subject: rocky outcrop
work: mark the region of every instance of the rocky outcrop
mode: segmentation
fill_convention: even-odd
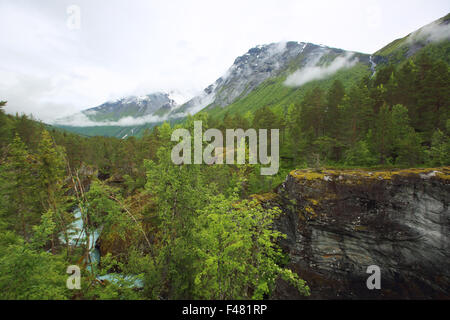
[[[311,299],[367,299],[450,298],[450,212],[449,208],[450,180],[450,167],[426,170],[418,169],[376,172],[360,171],[341,171],[329,170],[317,171],[299,170],[291,172],[284,183],[277,189],[277,198],[269,197],[272,205],[280,206],[284,213],[276,223],[276,228],[286,234],[287,238],[281,241],[281,245],[291,258],[291,268],[307,281],[311,289]],[[371,274],[366,273],[367,267],[375,264],[381,268],[381,290],[368,290],[366,280]],[[296,299],[301,297],[283,281],[279,281],[273,299]]]

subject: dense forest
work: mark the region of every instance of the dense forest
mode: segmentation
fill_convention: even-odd
[[[84,137],[42,124],[25,115],[8,116],[0,108],[0,299],[260,299],[269,297],[279,277],[291,283],[304,295],[310,294],[307,284],[288,268],[288,256],[277,246],[277,239],[285,236],[272,228],[273,222],[281,212],[275,208],[267,208],[261,198],[285,179],[287,173],[294,168],[347,168],[437,167],[450,165],[450,79],[448,63],[425,52],[396,65],[386,65],[347,90],[338,79],[325,89],[319,85],[310,90],[297,103],[283,106],[283,112],[264,106],[254,112],[226,114],[222,117],[215,117],[203,112],[187,118],[183,123],[172,126],[166,123],[147,131],[139,138]],[[203,120],[203,131],[209,128],[280,129],[281,168],[277,176],[260,176],[259,165],[174,165],[169,155],[175,143],[170,140],[172,130],[181,127],[193,130],[193,120]],[[66,289],[66,268],[70,265],[82,266],[81,290]],[[81,243],[71,244],[71,226],[76,208],[80,211],[85,237]],[[89,241],[100,228],[101,234],[99,241],[101,258],[93,261]],[[107,273],[112,277],[101,280]]]

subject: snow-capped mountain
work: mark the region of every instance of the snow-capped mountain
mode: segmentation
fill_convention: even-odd
[[[134,96],[126,97],[113,101],[107,102],[99,106],[82,111],[81,114],[88,118],[88,120],[95,122],[116,122],[128,117],[137,118],[148,116],[161,116],[173,110],[177,105],[175,101],[170,98],[169,94],[159,92],[141,96]],[[69,122],[74,116],[59,120],[60,123]]]
[[[367,77],[374,76],[379,66],[389,63],[400,63],[405,59],[415,54],[428,45],[450,39],[449,19],[448,15],[402,38],[394,41],[372,55],[352,52],[311,43],[299,42],[282,42],[256,46],[237,58],[227,72],[206,88],[198,95],[191,98],[177,90],[166,93],[155,93],[144,96],[127,97],[114,101],[107,102],[99,106],[59,120],[54,124],[67,130],[88,135],[104,135],[122,137],[141,134],[146,128],[150,128],[165,121],[180,121],[188,114],[194,114],[202,110],[220,116],[229,111],[243,113],[248,109],[252,111],[265,106],[284,105],[298,102],[307,86],[307,82],[324,80],[320,85],[329,85],[336,73],[342,70],[340,78],[346,85],[351,85]],[[440,53],[447,59],[444,46]]]
[[[306,66],[326,63],[349,54],[347,51],[309,43],[299,42],[282,42],[256,46],[243,55],[238,57],[224,75],[209,86],[200,94],[181,105],[177,104],[176,100],[184,102],[186,97],[178,91],[172,91],[168,93],[154,93],[143,96],[134,96],[126,97],[113,101],[107,102],[97,107],[85,110],[80,113],[56,121],[56,125],[81,126],[134,126],[149,123],[158,123],[167,120],[184,118],[187,114],[194,114],[206,108],[218,107],[225,107],[236,100],[246,96],[266,80],[277,76],[284,72],[295,72]],[[360,61],[370,65],[368,55],[359,54]]]
[[[174,117],[189,113],[193,114],[205,108],[220,107],[224,107],[246,96],[267,79],[275,77],[290,70],[293,72],[307,66],[325,63],[331,61],[340,56],[343,57],[351,53],[344,50],[332,48],[322,45],[316,45],[311,43],[297,42],[290,41],[256,46],[243,55],[235,59],[234,63],[228,70],[225,75],[221,77],[203,91],[200,95],[195,97],[180,107],[174,109],[170,115]],[[356,54],[360,62],[369,64],[369,55]]]

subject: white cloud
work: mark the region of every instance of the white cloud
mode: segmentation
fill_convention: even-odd
[[[422,40],[433,42],[438,42],[444,40],[450,40],[450,23],[442,23],[440,24],[434,22],[416,31],[409,35],[408,40],[411,43],[415,41]]]
[[[296,71],[292,75],[288,76],[284,83],[287,86],[298,87],[303,85],[311,81],[324,79],[332,75],[342,68],[349,68],[353,66],[358,62],[358,58],[353,58],[354,54],[349,54],[345,56],[339,56],[334,59],[329,65],[323,66],[317,66],[317,62],[315,62],[311,65],[308,65]]]
[[[131,116],[123,118],[117,121],[93,121],[88,118],[84,113],[78,113],[62,119],[54,120],[49,122],[50,124],[70,126],[81,127],[111,126],[136,126],[143,125],[147,123],[153,123],[162,122],[168,120],[167,116],[162,117],[153,115],[148,115],[137,118],[131,117]]]

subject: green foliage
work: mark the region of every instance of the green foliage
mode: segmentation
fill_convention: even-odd
[[[94,180],[91,185],[89,190],[86,194],[86,201],[87,207],[84,211],[88,214],[88,219],[90,223],[91,232],[97,226],[101,225],[108,227],[117,224],[124,226],[128,221],[125,214],[124,215],[117,201],[113,200],[115,197],[119,197],[115,189]]]
[[[370,151],[366,142],[363,140],[357,142],[353,147],[346,151],[345,156],[345,164],[352,166],[368,166],[376,164],[376,160]]]
[[[34,249],[20,238],[9,233],[4,234],[0,234],[0,299],[12,300],[53,299],[68,299],[71,293],[66,288],[66,284],[67,274],[65,273],[67,265],[64,263],[64,259],[60,256]]]
[[[313,81],[298,88],[287,87],[284,83],[290,71],[277,77],[266,80],[246,96],[239,99],[225,108],[217,107],[207,111],[214,118],[222,119],[226,113],[232,115],[238,113],[243,115],[249,112],[254,113],[259,109],[265,107],[270,107],[278,117],[282,115],[285,108],[291,104],[295,104],[300,102],[308,91],[318,86],[327,89],[332,85],[335,80],[339,80],[346,88],[360,81],[365,77],[369,75],[369,68],[361,63],[357,63],[354,67],[344,70],[340,70],[330,78],[318,81]]]
[[[155,268],[153,272],[160,275],[157,284],[148,289],[150,297],[165,296],[176,299],[190,297],[194,286],[192,248],[193,227],[196,221],[196,208],[203,207],[206,203],[206,196],[213,187],[208,185],[204,180],[199,166],[174,165],[171,159],[171,149],[176,144],[170,141],[171,129],[169,124],[164,124],[159,130],[160,138],[167,143],[160,147],[157,153],[158,163],[149,160],[145,162],[148,180],[145,188],[156,198],[158,219],[161,232],[159,242],[161,247],[157,248]]]
[[[194,297],[200,299],[261,299],[269,294],[274,287],[276,279],[280,276],[292,283],[303,295],[309,295],[309,290],[304,281],[287,269],[282,268],[277,263],[283,258],[280,250],[274,243],[282,234],[272,229],[274,218],[280,214],[280,210],[276,208],[263,209],[257,200],[249,201],[240,201],[238,196],[239,188],[236,188],[235,192],[229,199],[222,195],[212,196],[208,205],[199,210],[198,223],[196,227],[195,237],[197,260],[195,271],[195,284]]]
[[[0,192],[2,199],[2,205],[0,212],[5,222],[22,235],[25,239],[29,239],[31,225],[39,221],[40,211],[42,207],[39,195],[39,180],[36,176],[36,170],[34,158],[27,150],[28,149],[17,134],[7,149],[7,160],[0,167]]]
[[[41,224],[34,226],[33,227],[34,234],[32,243],[34,247],[38,248],[42,248],[46,244],[50,237],[54,232],[56,225],[53,219],[54,213],[50,210],[41,215]]]
[[[0,101],[0,151],[5,147],[9,140],[10,139],[11,129],[10,127],[11,125],[9,120],[5,114],[3,108],[6,104],[6,101]]]
[[[109,253],[102,257],[102,262],[97,271],[96,275],[103,279],[102,284],[98,285],[98,281],[94,279],[90,280],[96,282],[97,284],[88,288],[84,288],[83,293],[85,299],[116,300],[140,300],[144,298],[141,291],[135,289],[137,283],[138,285],[142,280],[144,274],[139,274],[137,275],[128,273],[128,267],[111,254]],[[110,270],[120,270],[120,273],[110,272]],[[86,277],[91,277],[93,276],[87,273]]]
[[[153,262],[148,264],[146,275],[146,295],[152,298],[163,297],[171,299],[234,299],[251,298],[260,299],[272,289],[277,276],[282,276],[296,285],[302,293],[307,294],[308,290],[304,282],[288,271],[278,266],[277,262],[281,259],[281,252],[273,243],[281,234],[272,230],[272,223],[277,210],[273,209],[264,209],[254,202],[243,201],[239,204],[240,187],[231,191],[221,190],[220,183],[215,182],[214,176],[209,175],[209,166],[174,165],[170,159],[170,155],[173,144],[169,140],[171,129],[169,125],[163,125],[159,131],[162,139],[167,141],[158,151],[158,162],[146,161],[148,181],[145,187],[157,201],[157,211],[160,231],[155,249]],[[243,182],[229,177],[227,181],[235,181],[242,187]],[[191,128],[192,122],[188,123],[186,128]],[[216,172],[220,172],[220,168],[214,168]]]
[[[450,137],[446,134],[441,131],[442,130],[437,129],[433,135],[432,140],[432,145],[430,151],[430,163],[434,166],[445,166],[450,164]]]
[[[397,156],[396,163],[403,165],[413,166],[422,163],[424,152],[421,145],[422,141],[420,137],[410,125],[410,122],[407,108],[401,105],[395,105],[392,109],[392,131],[394,151]]]

